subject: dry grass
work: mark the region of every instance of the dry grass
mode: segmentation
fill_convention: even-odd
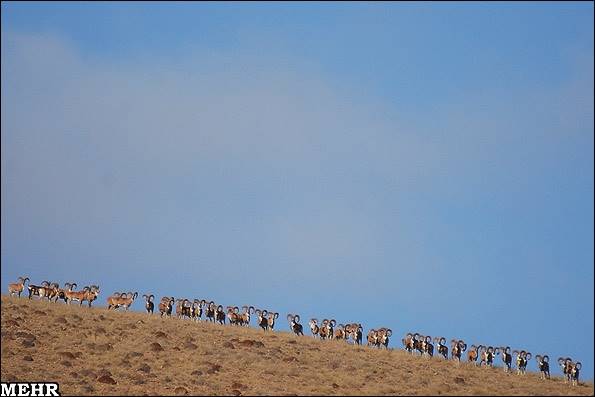
[[[593,383],[570,387],[559,376],[547,381],[540,380],[533,372],[523,377],[505,374],[501,368],[478,368],[435,358],[430,360],[410,355],[401,350],[380,351],[336,341],[321,341],[308,337],[297,337],[287,332],[264,333],[261,329],[235,327],[161,318],[140,313],[107,312],[105,308],[85,308],[2,296],[1,317],[1,381],[58,381],[62,395],[161,395],[165,394],[222,395],[439,395],[594,395]]]

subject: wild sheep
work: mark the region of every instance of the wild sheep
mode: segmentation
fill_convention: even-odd
[[[216,306],[214,302],[212,301],[211,300],[207,306],[207,309],[205,315],[207,320],[213,322],[215,322]]]
[[[108,297],[108,310],[112,308],[116,309],[120,307],[124,307],[126,311],[127,311],[137,297],[139,292],[130,293],[123,293],[118,296],[114,295]]]
[[[479,356],[479,347],[474,345],[473,344],[467,354],[467,356],[468,362],[472,362],[475,365],[477,365],[477,361]]]
[[[229,322],[230,325],[240,325],[241,320],[241,316],[239,313],[239,307],[235,306],[233,307],[228,305],[227,310],[227,315]]]
[[[537,362],[538,369],[540,370],[540,378],[545,380],[546,379],[550,379],[549,360],[549,356],[547,355],[536,355],[535,358]]]
[[[531,358],[531,353],[523,350],[519,351],[518,350],[514,350],[512,355],[516,355],[517,373],[519,375],[525,375],[528,362]]]
[[[248,326],[250,325],[251,316],[252,312],[253,314],[255,309],[253,306],[248,306],[246,305],[242,307],[243,311],[241,315],[241,325]]]
[[[574,384],[573,381],[573,372],[574,364],[571,358],[568,357],[564,358],[560,357],[559,359],[558,357],[558,364],[559,364],[564,375],[564,379],[565,383],[570,383]],[[577,382],[575,383],[578,383],[578,371],[576,374],[577,378]],[[580,365],[577,371],[580,370]]]
[[[379,345],[379,340],[378,331],[374,329],[370,329],[367,335],[367,346],[370,347],[378,347]]]
[[[344,330],[346,335],[347,340],[350,336],[355,344],[361,345],[363,333],[363,327],[358,323],[350,323],[352,324],[347,324],[344,326]]]
[[[202,316],[203,311],[203,307],[206,303],[206,301],[204,300],[194,299],[193,303],[191,307],[191,318],[196,321],[200,321]]]
[[[382,327],[382,328],[378,329],[377,332],[377,347],[384,346],[386,350],[387,348],[388,350],[389,337],[393,336],[392,335],[392,331],[391,329]]]
[[[36,295],[42,298],[46,295],[46,290],[50,289],[48,281],[42,281],[41,285],[37,285],[29,284],[27,287],[29,293],[28,298],[28,299],[32,299],[32,297]]]
[[[145,299],[145,308],[148,314],[153,314],[154,308],[154,301],[153,303],[154,296],[153,294],[149,295],[144,294],[143,296]]]
[[[268,318],[268,329],[272,330],[274,329],[275,321],[279,316],[279,313],[275,312],[270,312]]]
[[[459,340],[453,339],[451,341],[451,357],[454,361],[455,358],[459,363],[462,353],[467,350],[467,346],[463,340]]]
[[[312,318],[309,322],[310,329],[313,337],[315,337],[318,335],[319,335],[320,328],[318,325],[318,320],[314,318]]]
[[[257,316],[257,322],[258,326],[262,328],[264,331],[268,330],[269,325],[267,315],[268,317],[268,310],[263,310],[257,309],[256,308],[255,313]]]
[[[335,340],[339,340],[346,339],[347,335],[345,331],[344,326],[343,324],[339,324],[334,331],[334,338]]]
[[[9,283],[8,286],[8,290],[10,295],[12,296],[16,294],[19,298],[20,297],[22,292],[23,292],[25,283],[29,281],[30,281],[28,277],[22,278],[24,277],[18,277],[18,281],[15,283]]]
[[[215,321],[222,325],[225,325],[226,320],[226,316],[222,305],[218,305],[215,314]]]
[[[287,317],[289,324],[291,330],[297,335],[304,335],[303,332],[303,326],[299,323],[300,319],[299,315],[288,314]]]
[[[571,384],[576,387],[579,383],[579,373],[582,366],[581,362],[575,362],[571,367],[570,371],[571,379]]]
[[[83,297],[84,298],[80,301],[80,305],[82,305],[83,301],[87,301],[88,303],[88,307],[91,307],[93,301],[96,300],[100,292],[100,287],[96,285],[92,285],[87,288],[86,292]]]
[[[436,344],[438,344],[437,349],[438,354],[442,355],[446,360],[448,357],[448,347],[446,344],[446,338],[442,337],[436,337],[433,339]]]
[[[512,355],[510,351],[512,349],[508,346],[504,347],[500,347],[499,350],[501,357],[502,360],[505,365],[504,370],[507,373],[511,371],[512,359]]]
[[[432,343],[432,338],[429,336],[425,336],[424,340],[422,342],[422,349],[423,353],[426,357],[433,358],[434,346]]]
[[[174,297],[162,297],[162,298],[159,304],[160,317],[163,317],[163,315],[170,316],[171,318],[171,315],[173,308],[175,302]]]

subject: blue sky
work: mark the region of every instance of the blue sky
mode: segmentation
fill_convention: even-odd
[[[593,379],[593,3],[167,3],[2,3],[1,273],[3,285],[23,274],[38,282],[45,279],[101,284],[103,298],[116,289],[211,300],[234,305],[250,304],[305,317],[334,317],[340,322],[362,321],[366,329],[388,325],[395,333],[392,346],[408,331],[528,350],[582,360],[584,377]]]

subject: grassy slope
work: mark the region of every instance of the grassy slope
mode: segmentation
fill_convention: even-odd
[[[297,337],[285,331],[265,333],[261,330],[161,318],[140,313],[107,312],[105,308],[82,308],[25,299],[10,298],[3,295],[1,310],[1,381],[58,381],[63,394],[103,395],[132,394],[210,394],[279,395],[376,394],[523,395],[594,395],[593,383],[570,387],[557,376],[548,381],[542,381],[533,373],[522,376],[505,374],[501,368],[480,368],[435,358],[430,360],[408,354],[401,350],[382,351],[349,345],[338,341],[321,341],[308,337]],[[277,328],[287,330],[286,321],[279,321]],[[552,368],[552,373],[559,373],[559,368]],[[395,335],[391,344],[397,344]]]

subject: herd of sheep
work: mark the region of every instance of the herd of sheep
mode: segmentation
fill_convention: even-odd
[[[273,330],[280,313],[266,310],[256,309],[252,306],[243,306],[241,312],[238,306],[227,306],[225,310],[222,305],[217,305],[213,301],[180,299],[164,296],[159,302],[158,309],[161,316],[172,316],[175,306],[175,316],[181,319],[188,319],[196,321],[205,320],[224,325],[228,321],[230,325],[249,326],[252,314],[256,315],[256,324],[265,331]],[[493,366],[495,357],[500,354],[506,372],[511,372],[513,361],[516,365],[516,374],[524,375],[529,361],[532,357],[531,353],[524,350],[512,350],[507,346],[498,347],[479,345],[472,345],[468,348],[463,340],[452,339],[450,345],[451,359],[460,362],[465,351],[468,362],[481,366]],[[92,302],[96,300],[101,290],[97,285],[85,286],[82,290],[76,291],[77,283],[65,283],[63,289],[55,282],[44,281],[39,285],[27,284],[28,298],[35,296],[56,302],[61,299],[68,304],[74,301],[81,305],[86,301],[91,308]],[[322,339],[346,340],[358,345],[362,345],[363,329],[360,323],[338,324],[335,319],[324,319],[320,322],[314,318],[309,321],[310,331],[314,337]],[[434,357],[434,352],[448,360],[449,348],[445,337],[433,337],[416,333],[407,333],[402,340],[403,347],[407,352],[429,358]],[[558,363],[563,373],[565,382],[574,385],[578,385],[581,363],[568,357],[559,357]],[[392,335],[392,329],[384,328],[372,329],[367,333],[367,346],[388,349],[389,339]],[[107,298],[108,310],[122,307],[127,310],[138,296],[138,292],[116,292]],[[550,379],[549,355],[536,355],[535,357],[542,379]],[[9,284],[8,289],[11,296],[16,295],[20,297],[29,278],[20,276],[17,282]],[[287,319],[291,330],[297,335],[304,335],[299,314],[288,314]],[[153,314],[155,308],[154,295],[144,295],[146,313]]]

